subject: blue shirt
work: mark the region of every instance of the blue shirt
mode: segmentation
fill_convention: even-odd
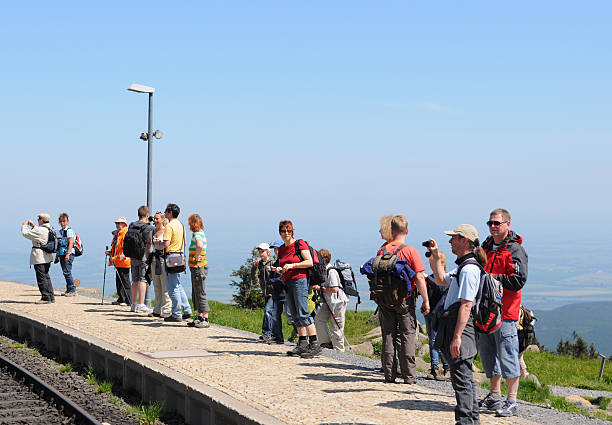
[[[462,269],[461,275],[457,278],[456,274],[458,269],[455,269],[450,272],[445,274],[444,279],[450,286],[449,287],[444,306],[444,310],[446,310],[453,304],[461,300],[471,301],[473,302],[477,294],[480,283],[480,268],[474,264],[467,264]]]
[[[73,244],[74,244],[76,237],[75,232],[69,227],[65,229],[61,229],[60,232],[62,236],[60,240],[59,256],[60,255],[66,255],[67,248],[69,243],[68,239],[73,237]],[[70,253],[71,254],[75,254],[74,245],[73,246],[73,247]]]

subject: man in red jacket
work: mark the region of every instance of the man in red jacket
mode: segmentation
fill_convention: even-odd
[[[488,256],[485,270],[501,282],[503,287],[502,308],[502,324],[499,330],[491,334],[478,334],[478,346],[480,355],[487,378],[490,378],[490,393],[478,403],[481,409],[495,411],[497,416],[512,416],[517,414],[517,407],[516,398],[518,390],[520,373],[517,327],[520,312],[521,298],[521,290],[526,282],[528,257],[522,245],[522,237],[510,230],[511,215],[507,210],[499,208],[492,211],[487,223],[491,235],[483,242],[482,246]],[[508,399],[502,402],[500,389],[502,376],[507,380],[508,388]]]

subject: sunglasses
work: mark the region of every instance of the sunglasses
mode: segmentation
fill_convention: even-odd
[[[507,221],[499,222],[501,221],[494,221],[490,220],[486,222],[487,226],[491,227],[492,226],[500,226],[502,224],[507,223]]]
[[[288,229],[283,229],[279,230],[279,233],[293,233],[293,231]]]

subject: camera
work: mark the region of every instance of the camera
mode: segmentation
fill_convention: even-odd
[[[154,217],[153,216],[149,216],[148,219],[149,223],[152,223],[154,221]]]
[[[429,240],[422,242],[422,246],[428,248],[428,249],[431,248],[431,241]],[[429,258],[431,256],[431,252],[429,251],[428,250],[425,254],[425,257]]]

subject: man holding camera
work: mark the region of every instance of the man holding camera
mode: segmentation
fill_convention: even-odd
[[[490,380],[490,393],[478,403],[481,409],[495,411],[497,415],[506,417],[516,415],[518,407],[516,400],[518,390],[520,373],[519,348],[517,325],[519,318],[521,302],[521,290],[527,280],[527,267],[528,259],[527,254],[522,246],[523,238],[510,229],[511,214],[506,210],[499,208],[492,211],[487,225],[491,234],[482,245],[487,255],[485,270],[499,280],[503,286],[502,307],[502,324],[499,330],[492,334],[485,334],[479,335],[478,344],[480,355],[486,375]],[[502,376],[507,380],[508,388],[508,399],[502,402],[500,389]]]
[[[477,229],[468,224],[463,224],[450,231],[444,231],[447,235],[451,236],[450,243],[452,251],[457,257],[456,263],[459,267],[449,273],[445,272],[438,246],[435,240],[430,239],[429,247],[431,254],[433,271],[437,285],[449,285],[443,311],[439,319],[435,347],[442,352],[450,367],[451,382],[454,390],[457,404],[455,411],[456,425],[480,424],[480,419],[477,392],[474,382],[472,368],[472,361],[477,353],[475,337],[475,331],[471,312],[473,303],[479,290],[481,270],[478,265],[467,262],[476,260],[482,265],[486,260],[485,254],[479,246]]]
[[[30,257],[30,265],[34,265],[38,287],[42,298],[34,303],[38,304],[46,304],[55,302],[54,292],[51,280],[49,274],[50,265],[53,260],[53,253],[45,252],[40,247],[48,242],[49,232],[53,231],[50,224],[50,214],[42,213],[37,216],[38,225],[34,224],[31,220],[27,220],[22,223],[22,235],[33,242]]]

